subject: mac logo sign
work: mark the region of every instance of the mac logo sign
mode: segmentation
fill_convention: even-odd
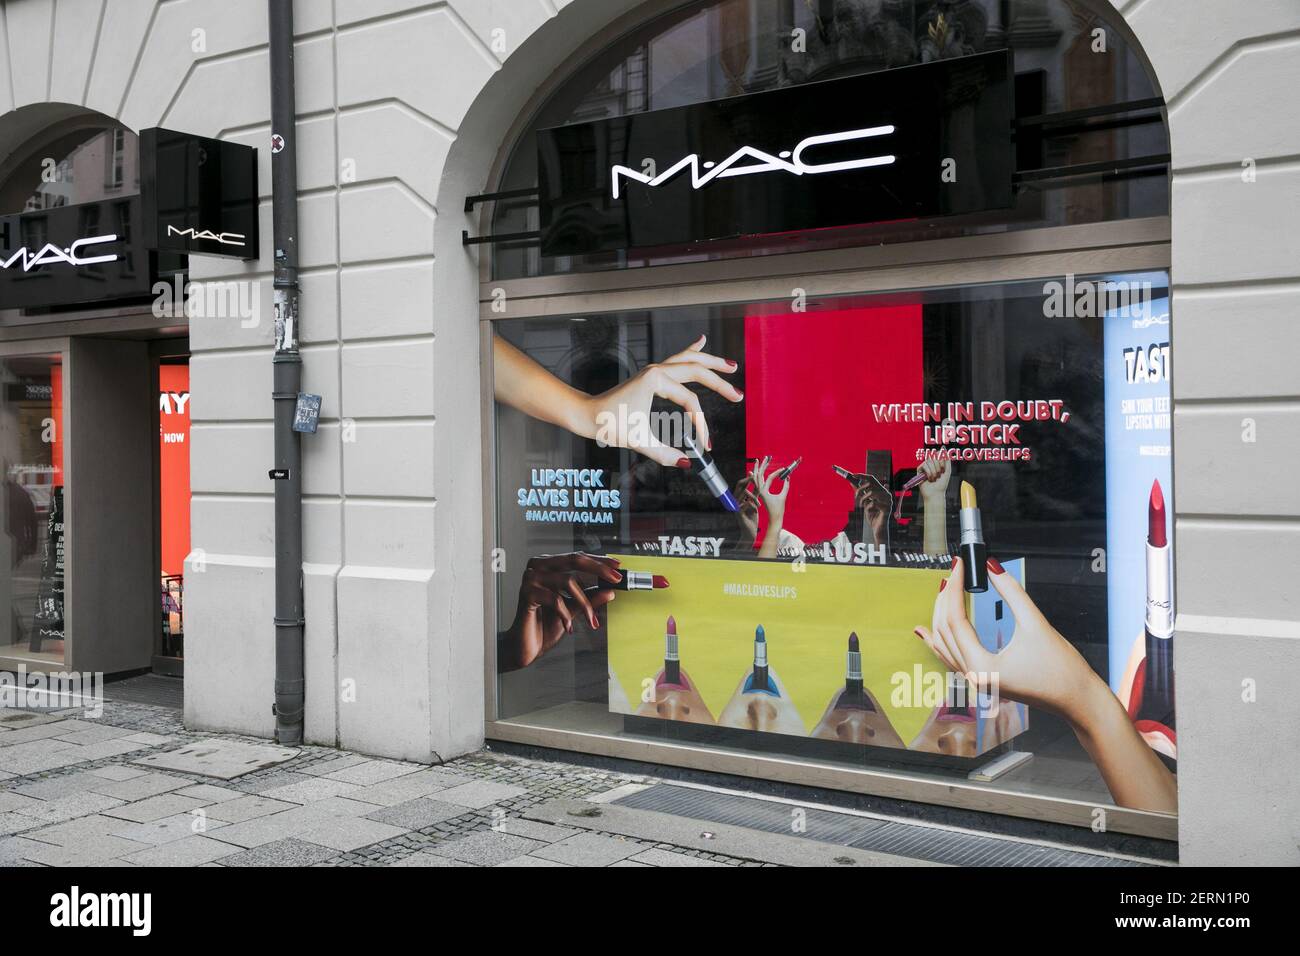
[[[256,149],[249,146],[161,128],[151,128],[140,132],[141,182],[146,204],[143,229],[146,245],[163,253],[212,256],[252,260],[259,257],[258,205],[259,201]]]
[[[89,248],[118,242],[118,235],[105,235],[78,239],[65,248],[49,242],[33,255],[25,246],[11,253],[0,252],[0,269],[9,269],[20,263],[23,272],[28,272],[35,267],[60,263],[76,266],[85,266],[115,262],[119,258],[117,254],[86,254]]]
[[[611,169],[612,195],[615,200],[621,197],[620,179],[629,179],[654,187],[671,180],[685,169],[690,169],[693,189],[699,190],[716,179],[782,171],[798,176],[850,171],[894,164],[895,155],[882,155],[812,164],[804,159],[804,152],[812,148],[874,137],[886,136],[895,132],[895,125],[884,125],[875,127],[811,136],[801,140],[793,151],[786,150],[774,155],[751,146],[744,146],[720,163],[706,162],[703,167],[710,171],[701,176],[699,154],[689,155],[657,176],[647,175],[625,166],[616,165]],[[756,164],[735,166],[745,159],[758,160]]]
[[[167,225],[167,236],[174,236],[190,240],[200,240],[216,242],[221,244],[242,247],[246,245],[244,234],[231,232],[218,233],[208,230],[197,230],[193,227],[181,229],[171,225]]]
[[[1011,207],[1015,151],[1012,133],[1014,82],[1009,52],[1003,50],[581,123],[569,123],[536,130],[539,215],[542,256],[577,256],[635,249],[664,258],[699,252],[699,243],[756,240],[766,249],[806,242],[799,233],[841,227],[861,228],[864,243],[877,242],[876,230],[913,227],[891,225]],[[955,181],[943,176],[946,163],[959,171]]]

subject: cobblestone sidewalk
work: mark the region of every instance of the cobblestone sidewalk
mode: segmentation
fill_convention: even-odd
[[[81,710],[46,713],[0,709],[0,866],[758,866],[764,863],[710,854],[695,849],[524,819],[530,809],[557,798],[589,798],[646,778],[481,751],[436,767],[372,758],[327,748],[307,747],[287,762],[228,781],[135,766],[132,761],[216,736],[186,732],[175,709],[108,701],[100,718],[86,721]],[[231,740],[265,741],[226,735]]]

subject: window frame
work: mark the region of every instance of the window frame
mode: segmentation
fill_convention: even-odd
[[[674,307],[731,304],[788,298],[797,286],[811,299],[848,294],[873,294],[1087,275],[1162,271],[1172,276],[1170,217],[1166,215],[872,246],[774,254],[513,279],[493,280],[490,246],[479,257],[479,308],[481,380],[483,535],[489,550],[498,543],[496,431],[492,340],[495,321]],[[495,639],[499,626],[494,580],[484,589],[485,737],[491,740],[844,791],[1083,827],[1094,826],[1095,803],[1080,799],[1030,794],[986,784],[869,767],[854,767],[806,758],[746,752],[678,742],[607,736],[597,732],[555,729],[498,717],[498,681]],[[1172,841],[1177,839],[1178,816],[1106,805],[1107,830]],[[488,178],[487,190],[498,188],[514,146],[541,106],[573,73],[556,74],[536,91],[505,135]],[[583,49],[597,52],[634,28],[684,5],[680,0],[652,0],[590,38]],[[1108,24],[1121,31],[1155,81],[1155,72],[1119,13]],[[495,203],[480,204],[476,217],[480,235],[490,233]],[[493,311],[503,292],[506,311]]]

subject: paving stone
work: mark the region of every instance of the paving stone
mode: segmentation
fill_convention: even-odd
[[[247,848],[251,848],[295,836],[303,831],[331,818],[329,814],[312,806],[295,806],[290,809],[273,814],[252,819],[223,828],[221,835],[223,841]]]
[[[466,807],[442,802],[435,799],[419,798],[366,814],[367,819],[401,827],[407,830],[418,830],[470,812]]]
[[[388,864],[391,867],[467,867],[473,865],[448,857],[441,856],[428,852],[421,851]]]
[[[186,867],[197,866],[244,852],[237,847],[200,835],[190,835],[181,839],[173,841],[124,857],[124,861],[139,866]]]
[[[130,741],[140,743],[151,746],[171,743],[175,741],[174,737],[148,733],[136,733],[125,738]]]
[[[328,779],[338,780],[360,786],[369,786],[416,772],[420,769],[420,765],[381,760],[371,760],[332,772],[328,775]]]
[[[96,768],[86,771],[86,773],[112,781],[121,781],[147,775],[150,771],[119,764]]]
[[[107,781],[101,784],[96,784],[92,789],[96,792],[128,801],[141,800],[193,785],[193,781],[179,776],[159,773],[146,773],[140,776],[118,781]]]
[[[494,829],[510,834],[537,840],[548,843],[553,843],[561,841],[579,834],[583,831],[577,829],[540,823],[516,817],[509,817],[494,824]]]
[[[5,813],[20,809],[27,806],[38,805],[42,802],[33,795],[26,795],[23,791],[27,788],[19,788],[14,790],[0,791],[0,813]]]
[[[681,853],[675,853],[657,848],[651,848],[629,858],[634,862],[660,867],[727,867],[725,863]]]
[[[93,743],[80,748],[77,756],[86,760],[99,760],[138,752],[147,748],[144,744],[132,742],[129,737]]]
[[[130,736],[131,730],[107,726],[97,726],[69,720],[69,724],[83,724],[79,729],[70,728],[68,733],[58,735],[56,739],[80,746],[88,745]]]
[[[545,845],[533,853],[535,855],[577,866],[607,866],[640,853],[644,848],[637,843],[593,833],[581,833],[558,843]]]
[[[34,711],[11,710],[7,708],[0,711],[0,726],[9,729],[20,729],[40,724],[64,721],[64,717],[57,714]]]
[[[401,828],[376,821],[352,817],[336,816],[297,834],[295,838],[346,852],[381,842],[406,833],[408,828]]]
[[[31,866],[40,865],[27,859],[23,854],[25,849],[34,848],[39,849],[47,845],[39,844],[21,837],[0,837],[0,867]]]
[[[58,737],[62,735],[73,731],[76,722],[56,720],[48,723],[8,731],[0,734],[0,747],[6,747],[25,742]]]
[[[610,868],[619,867],[635,867],[644,868],[650,866],[650,864],[636,862],[630,859],[624,859],[611,864],[610,863]]]
[[[377,784],[365,787],[353,794],[352,798],[383,806],[391,806],[475,782],[472,777],[458,775],[440,770],[420,770],[415,772]]]
[[[139,823],[149,822],[189,811],[201,805],[202,802],[193,798],[179,796],[174,793],[167,793],[104,811],[105,815]]]
[[[205,784],[200,784],[195,786],[189,787],[174,791],[177,795],[194,798],[202,801],[204,805],[222,803],[241,798],[245,796],[243,792],[228,788]]]
[[[282,839],[239,852],[221,859],[222,865],[229,867],[258,866],[309,866],[336,855],[337,851],[329,847],[294,839]]]
[[[145,823],[134,823],[122,821],[120,826],[109,831],[110,835],[118,836],[151,845],[159,845],[181,839],[193,835],[202,835],[227,826],[224,822],[199,817],[194,812],[182,813]],[[202,829],[196,830],[195,825],[201,821]]]
[[[22,832],[40,826],[40,821],[28,815],[16,812],[10,812],[0,813],[0,837]]]
[[[436,855],[449,857],[480,866],[493,866],[498,863],[528,854],[547,845],[537,841],[488,830],[480,830],[466,836],[440,843],[432,847],[427,851]]]
[[[489,781],[477,781],[437,792],[439,801],[457,804],[473,808],[481,808],[525,794],[527,790],[523,788]]]
[[[122,857],[147,849],[148,845],[102,833],[98,833],[69,845],[56,845],[32,840],[30,846],[25,846],[21,852],[26,859],[49,866],[66,866],[93,865],[109,858]]]
[[[16,793],[41,800],[52,800],[90,790],[94,787],[103,783],[103,779],[89,771],[85,771],[46,778],[39,778],[30,783],[25,783],[5,792]],[[3,809],[3,800],[0,796],[0,809]]]
[[[336,796],[348,796],[356,793],[361,787],[341,781],[324,778],[310,778],[306,780],[260,792],[266,797],[301,804],[305,804]]]
[[[368,762],[372,759],[358,754],[345,754],[335,758],[296,769],[299,773],[312,776],[325,776],[345,768]]]
[[[210,819],[215,819],[230,823],[239,823],[293,808],[299,805],[255,795],[246,795],[208,807],[206,811]]]
[[[102,812],[110,811],[122,805],[123,801],[101,794],[87,791],[72,794],[52,801],[39,801],[34,805],[15,811],[42,823],[56,823]]]
[[[340,816],[361,817],[370,815],[375,809],[374,805],[345,797],[329,797],[303,806],[317,813],[322,817],[331,816]]]
[[[157,752],[133,761],[138,765],[171,770],[226,780],[231,780],[284,763],[299,755],[299,750],[246,741],[227,737],[223,738],[210,737],[205,739],[187,741],[180,748]],[[145,744],[158,745],[173,742],[174,738],[153,734],[143,733],[133,735],[127,739]]]
[[[306,782],[315,778],[304,773],[292,771],[274,770],[249,776],[232,782],[232,786],[246,793],[260,793],[294,783]]]
[[[495,867],[570,867],[568,864],[533,856],[522,856],[496,864]]]

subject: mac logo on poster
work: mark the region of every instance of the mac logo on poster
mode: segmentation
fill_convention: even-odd
[[[617,164],[611,168],[612,195],[615,200],[621,197],[620,179],[634,180],[652,187],[658,186],[674,178],[685,169],[690,168],[693,189],[699,190],[716,179],[782,171],[798,176],[841,172],[890,165],[896,161],[895,155],[883,155],[821,163],[808,163],[804,158],[805,151],[820,146],[889,135],[895,132],[894,124],[812,136],[801,140],[793,151],[785,150],[775,156],[751,146],[743,146],[721,163],[706,162],[702,165],[708,172],[700,175],[700,158],[697,153],[687,156],[659,175],[653,176]],[[738,167],[734,165],[748,158],[758,160],[756,164]]]
[[[84,266],[114,262],[119,258],[117,254],[83,255],[82,250],[87,247],[118,242],[118,235],[106,235],[84,238],[74,241],[66,249],[52,243],[48,243],[33,255],[26,247],[21,247],[6,259],[0,253],[0,269],[9,269],[16,263],[21,262],[23,272],[27,272],[38,266],[63,263],[75,266]]]
[[[167,225],[167,233],[168,237],[175,236],[190,240],[201,240],[217,242],[221,244],[242,247],[246,244],[245,235],[241,233],[227,232],[218,233],[208,230],[198,230],[192,227],[183,230],[171,225]]]

